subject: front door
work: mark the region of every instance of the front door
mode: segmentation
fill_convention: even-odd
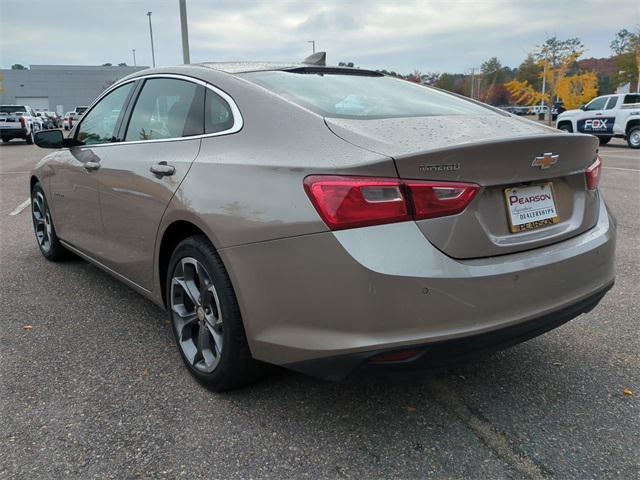
[[[101,167],[97,174],[99,186],[102,217],[105,233],[100,259],[104,264],[147,290],[152,290],[153,282],[154,249],[158,227],[167,206],[199,152],[201,141],[199,137],[189,138],[203,133],[204,87],[190,81],[174,78],[150,78],[145,81],[132,109],[128,123],[123,130],[123,143],[112,145],[100,152]]]
[[[112,91],[100,100],[84,118],[76,133],[76,138],[82,145],[55,152],[56,169],[50,170],[55,173],[50,176],[50,188],[53,195],[49,202],[52,206],[57,235],[63,240],[90,255],[94,256],[102,240],[104,233],[100,212],[98,184],[96,175],[100,166],[100,157],[103,150],[108,149],[115,139],[115,131],[120,114],[123,110],[133,89],[133,83],[128,83]]]
[[[602,96],[596,98],[587,104],[578,119],[577,124],[577,131],[594,135],[609,135],[613,133],[613,127],[615,120],[615,116],[606,116],[606,107],[611,98],[617,99],[617,97]]]

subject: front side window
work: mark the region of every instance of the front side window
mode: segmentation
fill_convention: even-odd
[[[586,105],[585,110],[587,111],[600,110],[604,109],[606,103],[608,99],[608,97],[598,97]]]
[[[86,145],[109,143],[115,140],[115,129],[120,113],[124,107],[125,102],[135,83],[131,82],[117,88],[108,94],[97,103],[84,117],[78,128],[76,139]],[[73,119],[75,117],[74,112],[68,112]]]
[[[617,103],[618,99],[618,97],[617,96],[614,96],[610,97],[607,103],[606,108],[608,110],[614,109]]]
[[[145,83],[134,107],[124,141],[135,141],[177,138],[201,134],[203,133],[202,108],[204,101],[202,87],[189,81],[173,79],[159,78],[155,79],[148,79]]]
[[[460,115],[498,115],[489,108],[464,100],[453,95],[407,81],[374,74],[351,74],[326,72],[301,73],[290,71],[265,71],[243,74],[245,78],[277,94],[286,99],[327,117],[362,119],[421,116]]]

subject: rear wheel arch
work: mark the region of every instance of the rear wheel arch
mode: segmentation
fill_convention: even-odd
[[[32,175],[30,179],[30,192],[31,192],[36,184],[39,183],[39,179],[34,175]]]
[[[640,126],[640,119],[635,119],[628,121],[625,128],[625,134],[628,135],[633,127]]]
[[[198,235],[206,237],[215,249],[215,246],[207,234],[203,230],[193,223],[185,220],[177,220],[169,224],[163,233],[158,252],[158,264],[159,284],[161,287],[162,301],[166,308],[167,304],[166,292],[164,287],[168,272],[169,263],[173,252],[179,243],[187,238]]]

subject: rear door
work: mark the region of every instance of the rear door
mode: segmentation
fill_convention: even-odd
[[[154,248],[158,226],[169,202],[198,154],[204,126],[204,85],[185,78],[161,78],[155,77],[144,80],[121,128],[120,135],[123,141],[100,151],[100,169],[97,176],[99,186],[102,217],[105,233],[100,259],[104,264],[147,290],[152,290]]]

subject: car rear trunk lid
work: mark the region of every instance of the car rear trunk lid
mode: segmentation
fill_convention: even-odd
[[[598,140],[591,136],[561,133],[539,124],[499,115],[476,117],[429,117],[374,120],[347,120],[325,119],[329,128],[348,142],[393,157],[400,178],[407,179],[452,181],[476,183],[483,188],[461,214],[417,221],[418,226],[430,242],[449,256],[462,259],[484,257],[518,252],[555,243],[579,234],[593,227],[597,221],[598,211],[597,190],[587,190],[584,172],[597,156]],[[509,199],[505,189],[526,192],[529,186],[551,194],[558,218],[556,223],[515,233],[510,222]]]

